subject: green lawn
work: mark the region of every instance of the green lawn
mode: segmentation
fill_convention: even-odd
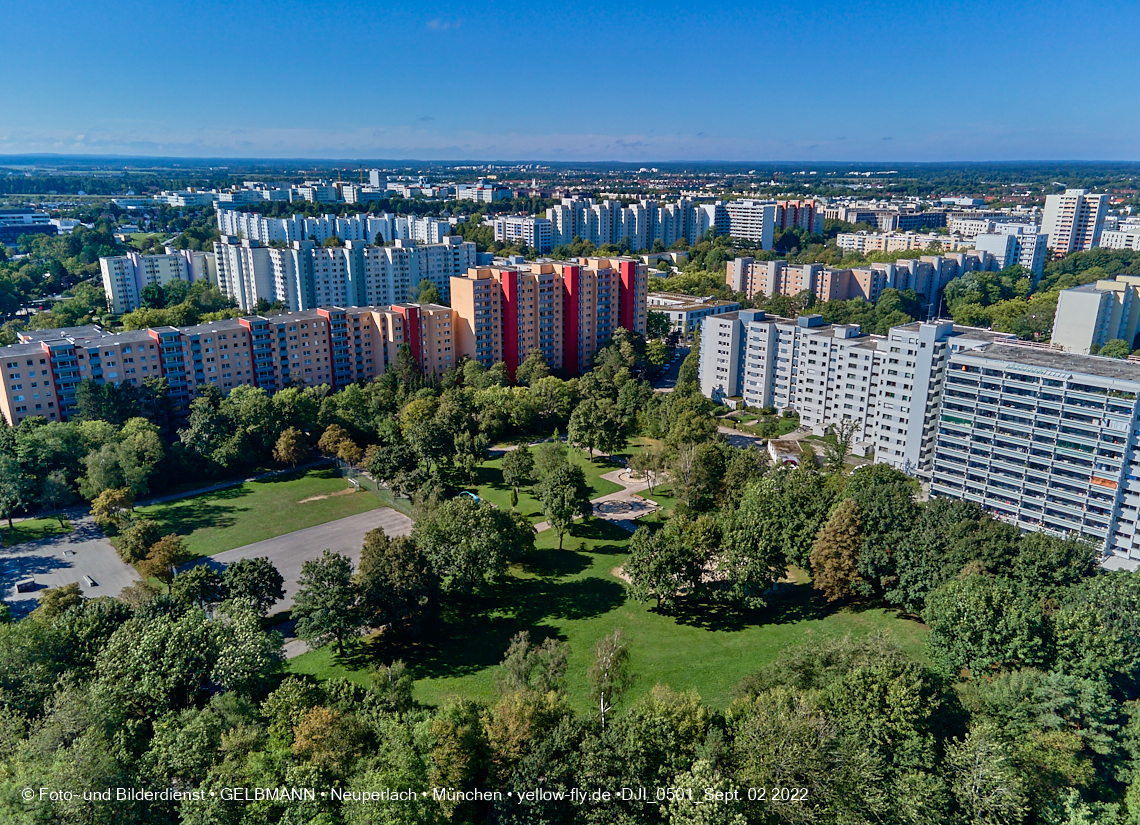
[[[166,503],[139,508],[138,512],[156,520],[166,530],[184,536],[190,554],[205,556],[381,507],[385,502],[375,494],[367,491],[353,492],[349,484],[331,469],[317,469],[302,473],[288,474]]]
[[[36,518],[16,522],[12,528],[4,526],[0,530],[0,546],[8,547],[27,542],[67,533],[72,530],[72,525],[65,519],[62,528],[59,520],[55,518]]]
[[[712,706],[725,707],[738,680],[774,659],[782,649],[812,638],[845,635],[860,636],[883,629],[911,654],[920,656],[925,630],[919,623],[899,619],[886,610],[834,610],[825,606],[800,576],[774,596],[767,610],[746,614],[699,605],[677,615],[658,614],[651,605],[627,600],[625,585],[611,573],[624,562],[629,534],[608,522],[575,523],[565,551],[556,551],[557,538],[549,529],[538,536],[536,553],[487,596],[472,603],[454,606],[445,628],[420,645],[388,648],[379,640],[358,643],[337,658],[331,646],[290,660],[287,670],[321,677],[343,676],[366,683],[369,664],[404,659],[416,677],[415,699],[434,706],[452,694],[489,699],[495,695],[493,673],[513,634],[526,628],[535,642],[552,635],[569,642],[568,695],[578,711],[588,712],[586,674],[596,642],[617,627],[623,628],[631,644],[632,663],[638,677],[632,695],[644,694],[660,681],[678,690],[696,689]]]
[[[510,509],[511,488],[502,482],[501,457],[485,462],[476,469],[474,486],[469,485],[465,488],[502,509]],[[615,460],[609,460],[603,455],[596,454],[591,462],[587,453],[571,448],[568,454],[571,462],[582,467],[586,477],[587,484],[592,490],[591,498],[619,491],[623,487],[600,477],[622,466]],[[519,491],[518,511],[536,523],[544,519],[540,504],[525,487]],[[635,448],[631,446],[628,450],[617,455],[626,455]]]
[[[677,502],[672,493],[672,488],[670,483],[656,485],[652,494],[647,490],[640,493],[641,496],[656,503],[661,508],[659,513],[666,515],[671,514],[676,506]]]

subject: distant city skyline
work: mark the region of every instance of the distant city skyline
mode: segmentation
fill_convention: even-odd
[[[491,3],[457,2],[441,10],[360,3],[168,3],[110,12],[104,6],[66,1],[6,9],[0,45],[21,79],[7,86],[0,121],[0,152],[248,158],[413,158],[427,161],[508,158],[559,161],[929,161],[1140,160],[1140,111],[1128,103],[1140,60],[1132,42],[1140,17],[1137,3],[1016,2],[886,6],[858,0],[720,8],[674,3],[628,7],[592,2],[557,7],[511,7],[509,13]]]

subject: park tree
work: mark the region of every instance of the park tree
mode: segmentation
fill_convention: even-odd
[[[9,528],[13,528],[13,516],[27,508],[33,499],[34,491],[35,477],[25,471],[15,456],[0,452],[0,518],[7,519]]]
[[[602,728],[604,732],[607,715],[611,714],[624,694],[632,686],[633,678],[628,643],[623,630],[619,627],[596,643],[594,660],[587,674],[590,686],[590,695],[597,709]]]
[[[46,475],[40,483],[38,502],[45,511],[55,512],[62,529],[65,523],[64,508],[74,501],[74,495],[64,473],[59,470],[53,470]]]
[[[344,640],[359,633],[362,623],[357,590],[352,579],[352,563],[349,558],[326,549],[321,556],[304,562],[298,581],[298,587],[291,613],[296,622],[296,636],[316,648],[335,641],[337,653],[344,654]]]
[[[95,522],[105,529],[120,529],[127,515],[134,507],[134,497],[129,489],[120,488],[104,490],[91,501],[91,511]]]
[[[317,448],[323,455],[330,456],[336,456],[345,442],[351,442],[352,440],[349,434],[344,428],[337,424],[330,424],[324,431],[318,441]]]
[[[301,431],[297,428],[291,426],[284,430],[278,438],[273,450],[273,457],[277,462],[295,467],[309,456],[309,448]]]
[[[1097,353],[1098,356],[1119,359],[1127,359],[1131,354],[1131,348],[1128,342],[1121,339],[1114,339],[1105,343]]]
[[[96,674],[101,683],[124,713],[141,718],[154,717],[167,711],[188,707],[208,680],[215,654],[210,623],[202,610],[184,608],[180,611],[161,611],[146,615],[138,615],[123,623],[112,635],[96,658]]]
[[[670,825],[748,825],[743,812],[743,800],[747,798],[745,793],[727,776],[715,768],[711,760],[703,758],[694,762],[691,769],[675,775],[670,782],[671,787],[686,790],[687,794],[678,794],[668,804]]]
[[[386,634],[417,633],[438,613],[439,581],[428,559],[408,536],[388,537],[380,527],[366,533],[355,581],[365,619],[373,627],[384,628]]]
[[[825,464],[833,472],[839,472],[843,470],[847,456],[851,454],[852,447],[862,427],[862,422],[851,419],[843,419],[828,426],[827,436],[823,443]]]
[[[412,540],[429,561],[434,571],[441,580],[444,593],[465,595],[482,591],[490,580],[505,572],[508,563],[533,549],[534,533],[529,523],[517,520],[509,513],[484,502],[477,503],[466,496],[446,501],[418,519],[413,529]]]
[[[405,439],[400,427],[395,418],[389,416],[382,421],[378,429],[379,442],[372,454],[368,469],[373,478],[399,492],[410,492],[409,485],[400,484],[401,480],[406,479],[418,469],[418,463],[416,455]]]
[[[665,462],[664,452],[659,448],[646,448],[630,457],[630,469],[643,477],[651,495],[659,482],[660,476],[664,470]]]
[[[531,644],[529,631],[524,630],[514,635],[495,676],[496,684],[501,695],[528,689],[544,695],[552,691],[561,693],[564,689],[564,679],[569,653],[569,645],[549,636],[540,644]]]
[[[667,313],[658,311],[649,311],[647,314],[647,337],[652,339],[663,338],[669,334],[671,326]]]
[[[570,442],[581,448],[587,449],[592,460],[594,451],[604,441],[604,429],[606,422],[601,400],[593,398],[585,398],[577,405],[571,415],[568,428],[568,437]]]
[[[928,641],[931,657],[953,673],[967,668],[975,679],[1009,668],[1040,666],[1046,662],[1045,623],[1041,604],[1029,594],[1018,590],[1010,579],[973,574],[946,582],[929,595],[922,616],[930,630]]]
[[[1026,809],[1025,783],[1017,767],[1012,749],[992,724],[981,723],[975,726],[962,741],[954,740],[947,748],[946,761],[950,769],[953,794],[967,821],[987,825],[1004,825],[1022,822]]]
[[[656,368],[660,368],[668,362],[669,356],[669,350],[664,342],[657,340],[650,340],[646,346],[646,359],[648,364]]]
[[[247,695],[260,693],[279,669],[284,658],[281,635],[275,631],[266,632],[262,628],[260,615],[247,607],[231,602],[223,602],[212,622],[212,642],[215,652],[209,679],[224,690]]]
[[[1117,571],[1093,576],[1063,591],[1059,596],[1060,606],[1051,617],[1051,639],[1055,650],[1053,668],[1057,671],[1087,679],[1097,680],[1109,685],[1120,695],[1134,695],[1140,685],[1140,631],[1132,617],[1140,614],[1140,572]]]
[[[516,494],[520,488],[533,483],[534,479],[535,464],[533,455],[527,445],[521,445],[514,449],[508,451],[502,456],[501,467],[504,482],[513,488]]]
[[[723,596],[733,601],[753,607],[759,607],[765,604],[762,596],[786,571],[787,562],[784,547],[786,514],[782,500],[782,492],[776,474],[770,473],[757,481],[749,484],[736,510],[725,515],[723,549],[718,558],[718,570],[727,584]]]
[[[227,565],[223,573],[223,579],[230,600],[248,607],[263,618],[275,603],[284,598],[284,580],[281,574],[266,556],[238,560]]]
[[[644,526],[636,530],[630,543],[629,557],[624,566],[624,571],[631,583],[631,596],[642,601],[656,599],[658,609],[671,608],[682,591],[693,592],[699,587],[708,557],[708,550],[703,542],[694,541],[689,528],[692,522],[679,513],[669,520],[665,527],[655,532]]]
[[[170,595],[190,605],[208,612],[228,597],[228,591],[222,576],[207,564],[198,564],[183,572],[176,574],[170,584]]]
[[[813,588],[822,592],[827,602],[834,602],[852,595],[854,587],[859,578],[858,554],[863,542],[858,508],[852,500],[846,499],[839,504],[816,538],[810,558]]]
[[[140,573],[145,577],[153,577],[166,584],[170,584],[173,577],[175,567],[185,561],[188,556],[183,538],[175,534],[170,534],[160,538],[156,543],[151,546],[145,559],[138,565]]]
[[[515,377],[517,382],[531,387],[537,382],[549,375],[550,370],[542,350],[533,346],[527,353],[523,361],[516,369]]]
[[[388,665],[378,665],[369,672],[372,691],[378,695],[383,706],[387,709],[396,713],[405,713],[414,706],[413,691],[414,679],[402,660],[397,660]]]
[[[559,467],[569,463],[568,448],[560,438],[556,429],[552,439],[543,442],[535,449],[534,462],[535,477],[539,479],[547,477]]]
[[[84,599],[79,583],[71,583],[46,590],[40,596],[38,600],[38,606],[31,612],[30,617],[40,622],[51,623],[68,610],[82,604]]]
[[[118,536],[117,543],[120,556],[125,562],[131,564],[141,561],[146,558],[152,546],[162,538],[162,528],[156,521],[146,518],[134,518],[129,521]]]
[[[536,496],[542,504],[546,520],[557,533],[559,540],[558,550],[562,549],[565,535],[576,517],[589,518],[593,513],[593,506],[590,497],[591,489],[587,486],[583,469],[575,465],[566,464],[557,467],[540,479],[534,490]]]

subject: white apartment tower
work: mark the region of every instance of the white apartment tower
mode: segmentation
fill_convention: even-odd
[[[187,250],[145,256],[132,251],[125,255],[100,258],[101,277],[109,312],[121,314],[140,308],[142,292],[148,285],[155,284],[162,286],[176,280],[191,282],[201,280],[216,282],[217,278],[214,255],[210,253]]]
[[[1066,189],[1063,194],[1047,195],[1044,209],[1041,232],[1049,237],[1049,246],[1058,256],[1075,251],[1092,249],[1098,246],[1108,208],[1108,194],[1093,195],[1084,189]]]

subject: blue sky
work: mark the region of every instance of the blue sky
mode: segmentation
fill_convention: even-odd
[[[340,3],[251,0],[99,3],[56,0],[46,3],[12,3],[5,9],[0,44],[9,79],[0,98],[0,153],[44,152],[236,157],[599,160],[1140,160],[1140,1],[868,2],[864,0],[729,4],[681,3]]]

